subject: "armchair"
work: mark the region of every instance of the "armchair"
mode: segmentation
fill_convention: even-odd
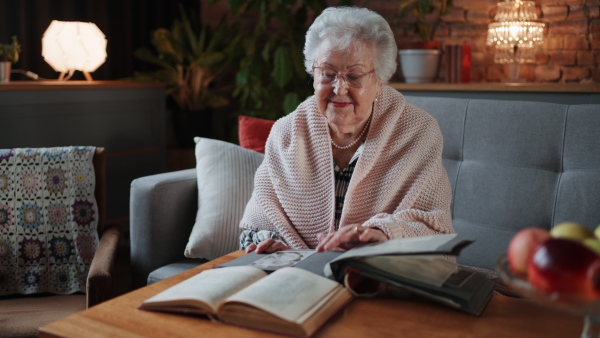
[[[99,242],[91,262],[86,282],[86,294],[77,293],[65,295],[51,294],[47,293],[30,295],[12,295],[0,297],[0,337],[37,337],[37,331],[39,327],[56,320],[100,303],[108,298],[112,279],[111,273],[114,265],[121,229],[118,224],[106,224],[106,155],[103,148],[96,148],[93,158],[93,163],[96,180],[94,193],[98,208],[98,228]]]

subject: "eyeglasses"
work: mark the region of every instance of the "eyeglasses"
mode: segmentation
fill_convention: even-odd
[[[351,73],[339,73],[332,70],[328,68],[321,67],[317,67],[313,66],[312,68],[315,79],[321,83],[327,85],[331,85],[337,80],[344,79],[348,86],[354,88],[361,88],[367,85],[368,75],[374,74],[374,70],[369,72],[363,73],[349,72]]]

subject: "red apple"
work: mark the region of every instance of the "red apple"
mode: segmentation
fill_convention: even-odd
[[[516,233],[510,241],[507,252],[507,257],[510,268],[516,274],[526,276],[529,263],[539,245],[541,244],[550,238],[550,232],[544,229],[533,227],[528,227]]]
[[[565,239],[555,238],[551,238],[540,245],[536,251],[529,265],[528,272],[528,279],[531,285],[547,292],[557,292],[566,293],[589,299],[596,299],[600,297],[600,256],[590,249],[579,242]]]

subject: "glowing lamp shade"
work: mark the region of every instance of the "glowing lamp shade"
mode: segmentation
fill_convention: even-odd
[[[520,65],[522,63],[535,62],[535,55],[536,47],[542,44],[544,40],[543,35],[545,24],[537,22],[537,15],[535,11],[535,3],[532,1],[516,0],[504,0],[506,1],[497,3],[498,9],[495,18],[495,22],[488,25],[487,45],[495,46],[494,62],[498,63],[509,64],[509,77],[508,82],[521,82],[522,80],[518,78]]]
[[[60,79],[65,79],[64,77],[68,72],[68,80],[75,70],[82,71],[86,77],[87,80],[91,80],[89,73],[94,71],[105,62],[107,56],[106,51],[107,40],[99,28],[94,23],[76,22],[68,22],[53,20],[42,37],[42,55],[45,61],[56,71],[61,73]]]

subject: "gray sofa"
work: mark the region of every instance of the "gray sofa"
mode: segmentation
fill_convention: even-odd
[[[460,263],[493,270],[498,256],[505,252],[509,241],[516,232],[526,227],[535,226],[547,228],[564,221],[577,221],[592,229],[600,223],[600,105],[564,105],[534,102],[415,97],[406,96],[407,100],[426,110],[438,120],[445,141],[443,159],[453,190],[452,215],[456,232],[476,242],[463,251],[458,259]],[[201,263],[201,259],[185,259],[184,250],[197,213],[196,171],[192,169],[139,178],[133,182],[131,188],[131,262],[133,270],[133,287],[139,287],[177,273]]]

